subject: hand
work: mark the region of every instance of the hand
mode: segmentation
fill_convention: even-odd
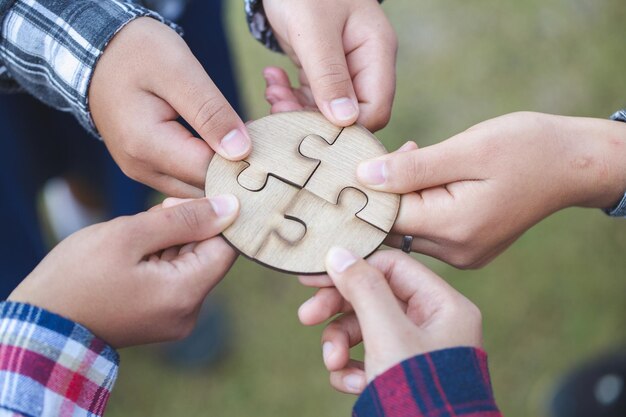
[[[381,129],[389,122],[395,89],[395,67],[397,47],[397,39],[394,31],[376,0],[264,0],[264,10],[280,45],[299,69],[300,89],[293,89],[286,74],[281,68],[268,68],[263,72],[268,84],[266,96],[272,107],[272,112],[299,110],[306,108],[318,108],[333,123],[339,126],[348,126],[357,121],[372,131]]]
[[[114,37],[97,64],[89,92],[90,107],[96,126],[112,156],[127,175],[168,195],[179,197],[203,197],[206,170],[214,151],[231,160],[242,160],[251,150],[250,140],[244,124],[203,69],[180,36],[168,27],[151,18],[139,18],[129,24]],[[204,141],[196,138],[177,120],[180,115],[195,129]]]
[[[182,338],[193,329],[202,302],[211,289],[219,282],[235,260],[236,254],[222,238],[216,236],[235,219],[239,211],[239,204],[234,196],[226,195],[192,201],[172,199],[165,200],[162,207],[130,217],[124,217],[83,229],[59,244],[11,294],[8,300],[32,304],[66,317],[83,325],[115,348]]]
[[[412,250],[432,256],[461,268],[476,268],[485,265],[508,247],[529,228],[552,213],[569,206],[605,208],[615,206],[626,189],[626,124],[607,120],[565,117],[534,113],[514,113],[483,122],[441,143],[418,150],[415,144],[405,145],[404,150],[360,165],[357,172],[359,180],[373,189],[407,194],[403,196],[398,219],[387,242],[393,246],[400,246],[402,234],[414,236]]]
[[[404,360],[420,354],[451,347],[463,346],[482,347],[482,319],[478,308],[430,270],[408,256],[398,251],[384,251],[376,253],[366,261],[357,258],[345,249],[334,248],[328,253],[326,264],[330,279],[336,287],[322,288],[299,309],[300,321],[306,325],[317,325],[341,312],[323,331],[322,340],[324,362],[330,373],[330,384],[341,392],[359,394],[365,387],[367,382]],[[351,360],[349,349],[363,341],[365,349],[365,363]],[[315,285],[316,277],[300,277],[301,283]]]

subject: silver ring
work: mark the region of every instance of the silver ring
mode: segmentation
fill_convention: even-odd
[[[402,242],[401,250],[406,253],[411,253],[412,249],[413,236],[405,235]]]

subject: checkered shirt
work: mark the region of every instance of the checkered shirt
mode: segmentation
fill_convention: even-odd
[[[11,416],[67,416],[102,416],[118,372],[119,358],[117,353],[83,326],[34,306],[19,303],[3,302],[0,306],[0,417]]]
[[[27,417],[40,416],[102,416],[118,373],[119,359],[118,354],[84,327],[40,308],[21,303],[3,302],[0,306],[0,417],[17,416]],[[411,358],[393,367],[372,381],[356,402],[353,411],[353,417],[501,417],[494,400],[488,371],[486,354],[482,350],[465,347],[459,347],[429,353]]]

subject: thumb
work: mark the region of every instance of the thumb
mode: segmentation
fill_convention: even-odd
[[[308,36],[299,37],[294,43],[293,48],[308,80],[317,106],[327,119],[337,126],[348,126],[356,122],[359,115],[359,108],[350,73],[348,69],[343,43],[342,34],[338,27],[329,21],[319,22],[312,22],[310,27],[301,30]]]
[[[142,252],[138,256],[143,257],[171,247],[208,239],[219,234],[234,221],[239,212],[239,203],[236,197],[232,195],[222,195],[214,197],[191,200],[180,200],[176,202],[166,204],[159,210],[142,213],[126,219],[131,224],[125,225],[127,235],[132,237],[133,247]]]
[[[372,189],[403,194],[467,179],[482,179],[478,176],[485,174],[480,172],[480,166],[471,161],[475,158],[464,143],[465,141],[451,139],[425,148],[392,153],[378,158],[361,162],[357,169],[357,177],[360,182]]]
[[[211,148],[226,159],[233,160],[240,160],[246,157],[251,149],[251,141],[244,123],[211,79],[202,66],[183,42],[181,46],[182,52],[172,65],[164,65],[161,81],[155,87],[155,93],[169,103],[180,116],[182,116]]]
[[[358,258],[346,249],[335,247],[328,252],[326,259],[326,266],[329,275],[339,292],[352,306],[357,316],[361,329],[366,351],[371,352],[384,352],[386,346],[393,346],[395,340],[402,335],[397,330],[405,323],[406,317],[402,310],[383,273],[363,260]]]

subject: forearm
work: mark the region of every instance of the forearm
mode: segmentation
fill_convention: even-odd
[[[416,356],[406,360],[380,375],[372,381],[358,399],[353,410],[353,417],[406,417],[448,414],[457,416],[490,417],[501,417],[493,396],[487,364],[487,355],[480,349],[459,347],[438,351]]]
[[[32,1],[20,0],[14,1],[0,0],[0,10],[5,12],[0,18],[0,90],[5,91],[25,90],[41,101],[57,109],[73,113],[82,125],[91,132],[96,133],[89,109],[88,90],[92,75],[99,58],[114,35],[129,22],[141,16],[148,16],[166,22],[161,16],[132,2],[113,0],[38,0]]]
[[[21,303],[3,302],[0,306],[0,416],[10,412],[29,416],[86,415],[101,416],[104,411],[118,372],[119,358],[114,350],[82,326],[40,308]]]

